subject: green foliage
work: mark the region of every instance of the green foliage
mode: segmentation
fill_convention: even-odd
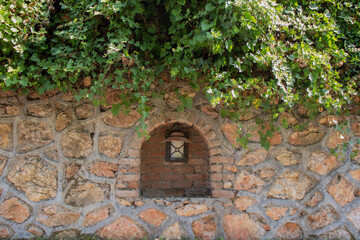
[[[290,109],[297,103],[305,105],[314,115],[320,108],[336,111],[351,101],[359,92],[360,48],[360,2],[353,0],[342,2],[331,0],[310,1],[290,0],[251,0],[245,1],[209,0],[205,1],[193,0],[142,0],[124,1],[104,0],[100,1],[86,0],[81,1],[69,0],[0,0],[0,87],[25,92],[32,88],[40,93],[54,88],[77,92],[77,99],[88,98],[99,104],[98,96],[103,94],[107,88],[121,89],[122,106],[126,109],[131,105],[136,105],[143,119],[148,115],[149,95],[163,96],[163,92],[157,86],[164,84],[164,79],[159,76],[166,71],[171,77],[171,81],[186,80],[196,90],[202,89],[213,105],[220,105],[222,117],[238,118],[240,110],[252,106],[263,109],[275,118],[282,112]],[[178,110],[192,107],[192,100],[187,96],[180,96],[181,105]],[[91,86],[85,86],[81,80],[88,76],[92,78]],[[115,115],[123,108],[119,105],[113,105],[112,111]]]

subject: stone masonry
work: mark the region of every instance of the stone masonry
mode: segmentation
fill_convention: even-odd
[[[137,129],[141,126],[139,113],[131,108],[128,115],[121,112],[116,116],[112,116],[108,106],[95,107],[88,101],[76,102],[71,95],[51,91],[42,96],[31,94],[27,97],[0,93],[0,238],[27,238],[44,236],[59,237],[74,237],[80,234],[95,234],[103,238],[124,239],[162,238],[167,239],[279,239],[360,239],[360,115],[352,114],[348,116],[339,117],[323,112],[312,121],[308,118],[303,107],[281,115],[278,122],[270,123],[260,109],[245,109],[238,123],[221,117],[217,109],[208,104],[202,94],[179,88],[194,99],[194,107],[183,112],[175,111],[179,101],[167,94],[164,100],[153,99],[151,103],[154,107],[146,122],[149,137],[138,137]],[[187,163],[165,163],[164,134],[175,122],[189,133],[189,158]],[[271,127],[275,123],[274,133],[268,139],[272,146],[267,150],[260,145],[260,139]],[[238,133],[250,134],[248,148],[244,149],[236,140]],[[265,123],[262,127],[255,123],[255,118],[261,118]],[[334,128],[337,122],[344,125],[343,130]],[[286,128],[281,127],[284,120],[288,123]]]

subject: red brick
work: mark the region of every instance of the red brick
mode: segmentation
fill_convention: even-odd
[[[207,173],[209,171],[209,167],[207,166],[195,166],[195,172],[200,173]]]
[[[211,132],[207,132],[205,135],[205,136],[208,140],[212,140],[216,138],[217,136],[215,131],[209,131]]]
[[[170,175],[164,175],[163,178],[165,181],[180,181],[184,180],[184,175],[175,174],[177,175],[172,174]]]
[[[207,181],[194,181],[193,184],[194,187],[205,188],[209,187],[209,182]]]
[[[171,183],[169,182],[155,182],[152,184],[153,188],[169,188],[171,187]]]
[[[139,154],[140,151],[139,150],[129,149],[127,155],[129,157],[135,157],[133,158],[139,157],[140,153]]]
[[[194,171],[193,167],[189,166],[177,166],[176,168],[175,166],[172,172],[175,173],[193,173]]]
[[[235,160],[234,157],[228,156],[214,156],[210,158],[210,162],[213,164],[214,163],[224,163],[233,164]]]
[[[135,197],[139,197],[139,191],[137,190],[117,190],[116,192],[116,196],[119,197],[131,197],[129,198]]]
[[[209,154],[210,152],[210,156],[212,156],[216,155],[221,154],[222,151],[220,147],[216,147],[218,148],[214,148],[210,149]]]
[[[143,158],[142,160],[142,164],[145,165],[162,165],[163,163],[163,162],[162,158]]]
[[[219,182],[211,182],[211,187],[214,189],[223,189],[223,183]]]
[[[208,151],[206,150],[194,150],[190,152],[189,155],[190,158],[205,158],[209,156]]]
[[[216,173],[212,173],[210,177],[212,181],[234,181],[235,179],[235,175],[233,174],[228,174]]]
[[[149,182],[145,181],[147,182],[142,181],[141,183],[141,187],[144,188],[151,188],[152,182]]]
[[[140,159],[133,159],[125,158],[123,159],[119,159],[118,163],[121,165],[125,165],[138,166],[140,165]]]
[[[220,190],[213,190],[212,195],[213,197],[218,198],[233,198],[234,196],[234,192],[230,191]]]
[[[223,179],[223,174],[221,173],[214,173],[210,175],[210,179],[213,181],[222,181]]]
[[[160,157],[165,157],[165,149],[159,149],[161,150],[153,149],[149,151],[149,157],[157,157],[162,158]]]
[[[141,180],[144,181],[158,181],[156,180],[160,181],[161,179],[161,175],[157,174],[142,174],[141,176]]]
[[[206,150],[207,148],[205,143],[204,142],[200,142],[196,143],[193,142],[192,144],[189,144],[189,151],[192,152],[190,151],[201,150]]]
[[[118,181],[139,181],[140,177],[140,175],[139,174],[136,174],[132,175],[119,175],[117,178]]]
[[[171,171],[171,167],[152,167],[151,170],[151,172],[156,173],[170,173]]]
[[[139,181],[130,181],[132,182],[128,182],[129,189],[130,188],[139,188],[139,184],[140,186]]]
[[[186,174],[185,177],[186,175],[186,179],[191,180],[206,180],[207,178],[207,174]]]
[[[188,116],[186,118],[187,121],[193,124],[194,123],[196,122],[197,116],[193,114],[189,113],[191,114],[188,114]]]
[[[223,174],[223,181],[234,181],[235,179],[235,175],[233,174]]]
[[[218,140],[212,140],[211,142],[210,140],[209,148],[213,148],[221,146],[221,142]]]
[[[140,171],[140,166],[135,166],[133,167],[129,167],[129,172],[134,173],[139,173]]]
[[[207,158],[189,158],[188,162],[190,166],[191,165],[207,165],[209,164],[209,160],[208,162]]]
[[[200,129],[201,127],[202,126],[206,123],[205,122],[203,119],[199,118],[196,120],[196,124]]]
[[[221,165],[211,165],[210,167],[210,171],[213,172],[222,172],[223,170],[223,166]]]
[[[140,141],[132,141],[130,145],[131,148],[136,149],[140,149],[142,144],[141,143]]]
[[[173,182],[172,185],[172,187],[177,188],[188,188],[192,186],[194,184],[191,182]]]

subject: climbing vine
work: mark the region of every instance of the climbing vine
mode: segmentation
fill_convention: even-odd
[[[276,117],[281,113],[290,109],[296,104],[302,104],[314,112],[323,109],[335,111],[352,102],[359,92],[360,16],[360,2],[353,0],[346,1],[324,0],[310,1],[288,0],[237,0],[233,1],[223,0],[135,0],[131,1],[97,0],[0,0],[0,85],[2,89],[27,93],[30,89],[41,93],[53,89],[76,92],[77,99],[91,98],[96,106],[104,101],[100,97],[107,88],[120,89],[121,104],[114,104],[112,110],[114,114],[135,104],[139,112],[145,119],[150,111],[149,102],[150,97],[165,95],[158,87],[169,81],[186,81],[195,91],[203,91],[214,106],[220,106],[222,117],[230,116],[235,119],[239,117],[240,110],[252,106],[263,109]],[[184,108],[192,106],[191,97],[178,94]],[[90,77],[90,84],[84,84],[84,79]]]

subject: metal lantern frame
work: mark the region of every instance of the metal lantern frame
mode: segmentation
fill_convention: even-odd
[[[188,143],[192,143],[188,139],[188,134],[177,129],[173,131],[167,131],[166,133],[166,137],[164,141],[166,144],[165,162],[187,162],[188,160]],[[176,147],[173,143],[174,141],[183,142],[182,146],[178,147]],[[173,157],[175,152],[179,152],[182,156],[181,158],[177,157]],[[183,152],[181,152],[180,148],[183,148]],[[172,152],[172,148],[176,150]]]

